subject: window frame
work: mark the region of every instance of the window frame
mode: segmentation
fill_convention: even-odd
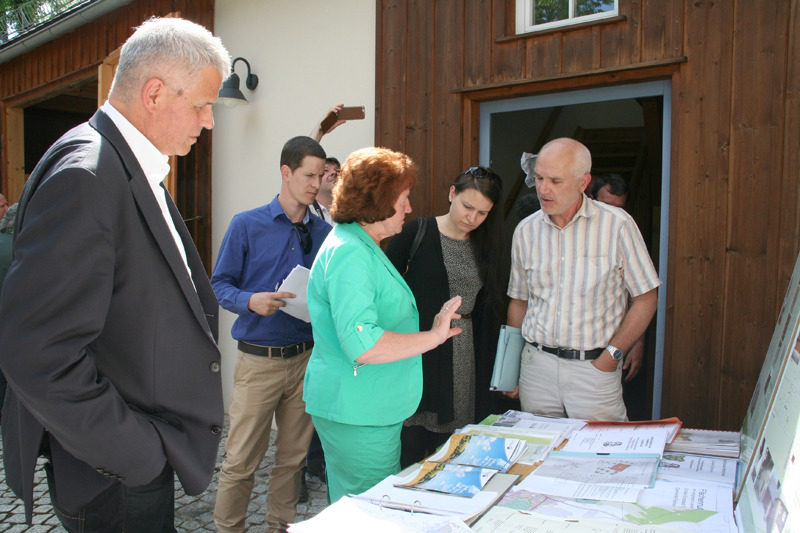
[[[516,34],[534,33],[561,27],[566,27],[578,24],[615,17],[619,15],[619,0],[613,0],[614,5],[614,9],[609,11],[587,15],[579,16],[573,16],[576,0],[568,0],[569,4],[569,17],[565,19],[541,24],[529,24],[533,19],[533,7],[536,0],[516,0]]]

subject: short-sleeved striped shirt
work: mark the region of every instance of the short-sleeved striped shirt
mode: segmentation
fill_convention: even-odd
[[[636,224],[624,210],[592,200],[584,195],[581,207],[573,218],[563,229],[554,224],[546,214],[540,211],[524,219],[515,229],[512,247],[512,263],[508,294],[511,298],[529,301],[522,325],[522,336],[529,342],[582,350],[605,347],[616,332],[627,311],[629,296],[638,296],[658,287],[661,283]]]

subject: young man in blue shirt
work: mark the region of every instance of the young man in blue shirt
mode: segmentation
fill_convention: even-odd
[[[282,184],[279,195],[267,205],[238,214],[233,219],[223,240],[211,282],[222,307],[239,315],[231,330],[239,350],[234,376],[234,387],[230,408],[230,429],[226,443],[226,458],[221,468],[214,517],[220,532],[243,532],[255,471],[267,451],[273,414],[278,427],[277,446],[267,499],[267,532],[283,532],[295,516],[305,458],[314,428],[302,399],[304,374],[313,344],[311,325],[279,310],[293,294],[275,291],[296,265],[310,268],[318,250],[331,228],[326,222],[308,213],[308,207],[315,199],[324,170],[326,154],[319,144],[309,137],[294,137],[284,145],[280,159]]]

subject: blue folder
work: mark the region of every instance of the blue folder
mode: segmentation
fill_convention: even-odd
[[[507,391],[514,391],[519,382],[520,363],[521,353],[525,345],[525,341],[521,334],[521,329],[502,324],[500,331],[498,340],[496,356],[492,378],[490,384],[490,390]]]

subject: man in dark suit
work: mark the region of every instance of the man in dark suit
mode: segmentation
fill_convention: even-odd
[[[51,500],[61,522],[68,531],[174,531],[174,472],[190,495],[202,492],[211,480],[224,419],[220,375],[220,355],[216,345],[218,305],[197,251],[178,211],[161,183],[169,170],[167,155],[186,155],[203,129],[213,127],[212,106],[231,61],[221,42],[199,25],[180,19],[151,19],[140,26],[124,45],[108,102],[86,123],[68,132],[49,149],[30,176],[20,199],[15,236],[15,259],[7,276],[0,302],[0,365],[10,384],[2,419],[4,458],[7,484],[25,501],[27,520],[31,522],[33,477],[38,455],[45,454]]]

